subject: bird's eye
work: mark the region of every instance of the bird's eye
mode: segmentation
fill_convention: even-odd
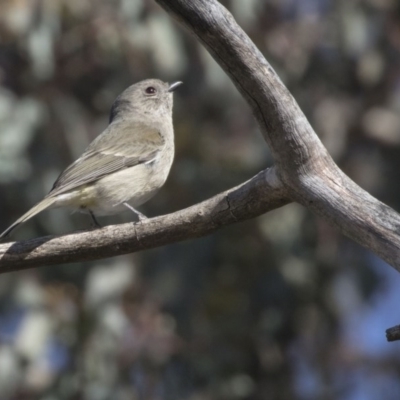
[[[156,89],[154,87],[150,86],[145,89],[146,94],[152,95],[156,93]]]

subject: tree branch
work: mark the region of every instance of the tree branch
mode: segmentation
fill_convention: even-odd
[[[400,215],[392,209],[380,202],[358,186],[338,168],[315,133],[296,102],[267,61],[245,33],[236,23],[231,14],[215,0],[156,0],[162,7],[197,36],[232,80],[252,109],[276,162],[277,173],[288,190],[292,199],[302,204],[338,227],[341,232],[372,251],[400,271]]]
[[[290,202],[285,189],[276,175],[274,167],[261,172],[248,181],[234,188],[219,194],[203,202],[183,210],[167,215],[149,219],[137,224],[129,223],[109,226],[95,230],[82,232],[56,237],[49,236],[20,242],[0,244],[0,273],[40,266],[100,259],[135,252],[206,235],[224,226],[255,217],[282,206]]]

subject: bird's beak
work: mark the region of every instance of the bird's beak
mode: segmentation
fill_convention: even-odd
[[[176,90],[175,89],[183,84],[183,82],[179,81],[173,83],[169,86],[168,91],[168,92],[172,92]]]

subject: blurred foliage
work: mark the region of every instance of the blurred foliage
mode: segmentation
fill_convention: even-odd
[[[388,266],[294,203],[254,220],[224,229],[206,238],[96,263],[50,267],[0,276],[0,399],[162,400],[289,399],[397,400],[400,396],[400,366],[398,345],[385,343],[384,329],[398,323],[399,277]],[[181,28],[152,0],[0,0],[0,222],[3,229],[45,195],[61,170],[79,156],[88,143],[106,127],[111,102],[124,88],[141,79],[155,77],[168,81],[181,80],[186,84],[175,94],[176,159],[166,186],[142,210],[150,216],[171,212],[195,203],[247,179],[273,162],[248,108],[227,77],[196,40]],[[223,2],[271,63],[299,103],[331,154],[347,174],[373,195],[399,210],[400,200],[400,6],[396,0],[229,0]],[[14,234],[14,239],[64,233],[89,227],[88,217],[56,209],[37,216]],[[104,224],[129,221],[131,214],[103,219]]]

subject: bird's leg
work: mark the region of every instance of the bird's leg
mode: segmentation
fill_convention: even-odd
[[[89,209],[89,213],[90,215],[95,228],[100,228],[102,227],[100,223],[99,223],[95,217],[94,213],[90,210]]]
[[[137,215],[139,222],[140,222],[144,220],[148,218],[145,215],[138,211],[129,204],[125,202],[123,203],[121,203]]]

